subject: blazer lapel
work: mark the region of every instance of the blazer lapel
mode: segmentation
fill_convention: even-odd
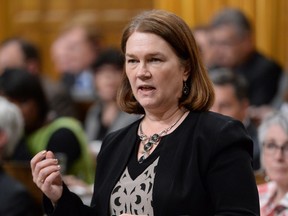
[[[164,140],[162,147],[158,164],[157,172],[155,178],[153,192],[153,203],[158,207],[154,209],[154,215],[167,215],[167,199],[171,199],[171,191],[173,187],[177,169],[179,168],[179,163],[183,160],[185,160],[185,147],[187,143],[192,144],[192,140],[189,142],[185,136],[189,134],[194,133],[195,126],[199,116],[197,113],[191,111],[187,117],[175,131],[173,131],[171,135]]]
[[[139,121],[136,121],[131,127],[124,129],[126,130],[119,135],[122,137],[117,137],[117,140],[109,150],[110,151],[105,153],[105,159],[101,160],[107,162],[106,164],[102,164],[97,168],[96,173],[96,180],[94,189],[94,193],[92,203],[92,205],[96,205],[100,203],[103,210],[106,211],[107,215],[109,214],[109,205],[111,192],[127,165],[130,156],[136,143],[137,137],[137,132]]]

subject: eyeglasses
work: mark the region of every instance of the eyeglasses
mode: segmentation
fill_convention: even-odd
[[[280,149],[281,154],[284,154],[282,155],[288,158],[288,143],[281,146],[279,146],[274,143],[264,143],[263,145],[266,152],[267,153],[273,155],[275,155],[278,149],[279,151]]]

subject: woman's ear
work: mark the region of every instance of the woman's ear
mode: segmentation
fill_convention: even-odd
[[[187,81],[188,77],[189,77],[191,68],[189,64],[187,62],[184,66],[183,81]]]

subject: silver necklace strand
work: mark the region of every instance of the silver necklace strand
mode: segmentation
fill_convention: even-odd
[[[144,145],[142,155],[138,161],[139,163],[143,163],[143,162],[150,154],[150,150],[152,149],[153,145],[157,145],[159,142],[162,136],[168,133],[180,120],[186,112],[184,112],[178,120],[169,127],[165,129],[159,133],[158,134],[156,133],[149,137],[143,133],[142,126],[142,122],[140,123],[139,128],[139,137],[141,141]],[[147,141],[146,143],[144,142]]]

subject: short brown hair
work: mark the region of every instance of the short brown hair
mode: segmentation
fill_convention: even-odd
[[[212,105],[214,101],[214,93],[213,86],[203,65],[199,53],[195,40],[189,27],[181,18],[172,13],[162,10],[149,10],[151,11],[146,11],[133,18],[131,22],[125,28],[122,36],[121,47],[123,53],[126,54],[126,43],[130,36],[135,32],[152,33],[161,37],[170,45],[180,60],[189,70],[189,76],[187,82],[188,87],[190,88],[190,92],[188,96],[182,96],[179,100],[179,107],[184,107],[189,110],[202,111],[207,111]],[[128,79],[126,73],[123,73],[123,81],[118,94],[118,103],[123,111],[130,113],[144,114],[144,109],[133,96],[132,90]]]

